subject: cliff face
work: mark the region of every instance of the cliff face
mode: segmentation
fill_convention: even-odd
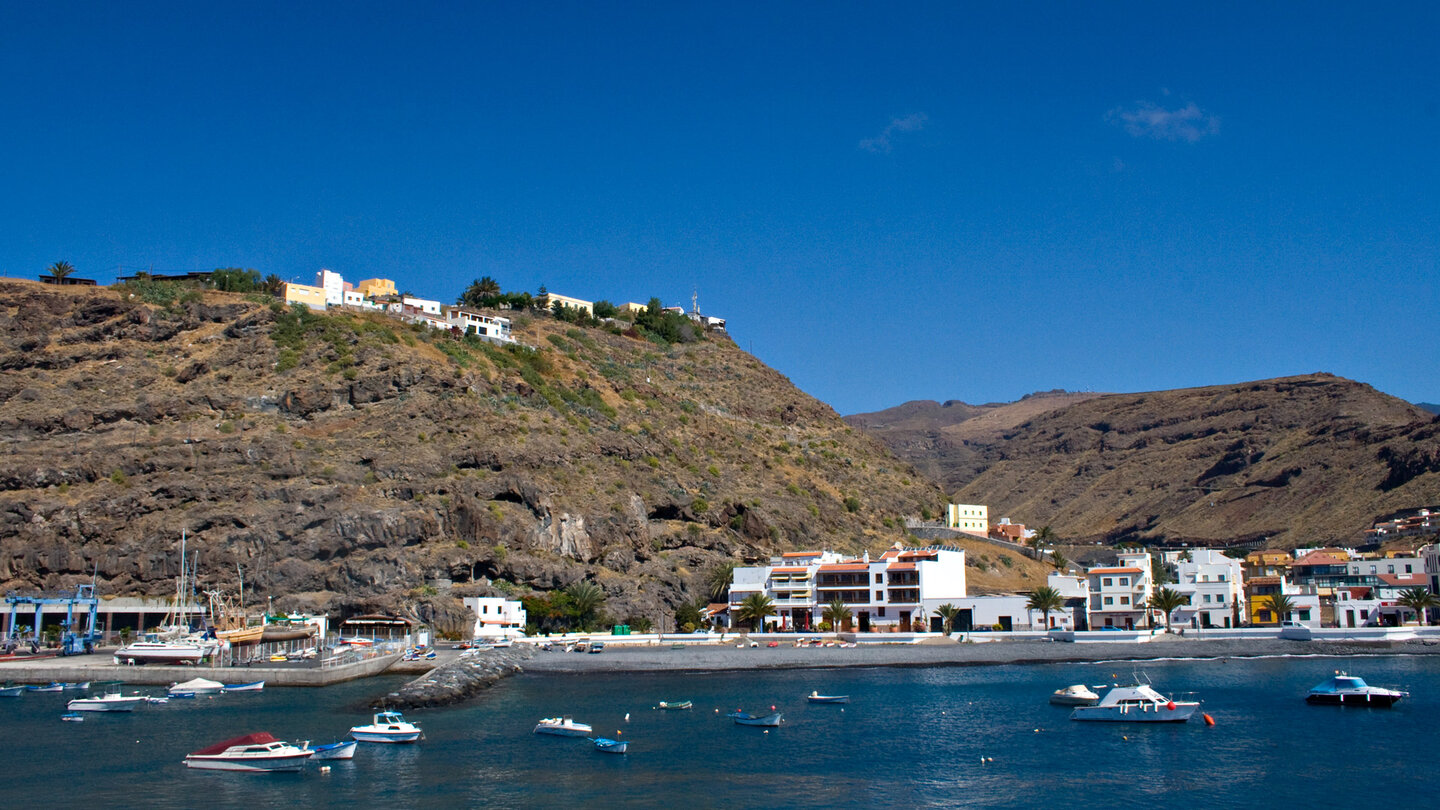
[[[940,463],[958,501],[989,504],[992,514],[1007,515],[1032,526],[1050,525],[1063,538],[1104,541],[1166,539],[1198,542],[1268,537],[1273,545],[1355,544],[1375,519],[1392,511],[1440,502],[1440,425],[1431,414],[1363,384],[1323,374],[1232,385],[1135,394],[1096,396],[1046,411],[970,444],[970,468],[894,443],[897,454],[919,465]]]
[[[0,288],[0,589],[66,586],[98,574],[102,594],[164,593],[173,588],[182,529],[205,583],[233,588],[242,568],[247,590],[286,609],[392,609],[419,601],[421,616],[444,623],[459,603],[445,598],[444,579],[460,594],[557,589],[588,578],[605,588],[610,615],[656,617],[702,591],[705,572],[718,562],[799,547],[878,550],[901,538],[900,517],[940,509],[944,493],[882,447],[721,335],[673,347],[530,315],[517,317],[516,337],[536,349],[510,350],[427,333],[376,315],[278,313],[262,299],[212,292],[173,299],[121,288],[59,288],[6,280]]]

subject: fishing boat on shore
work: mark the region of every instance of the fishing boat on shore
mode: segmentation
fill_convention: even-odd
[[[128,712],[132,711],[146,700],[143,695],[125,696],[116,691],[99,697],[78,698],[68,701],[67,708],[73,712],[79,711],[96,712]]]
[[[590,738],[594,744],[595,750],[602,753],[619,754],[626,754],[628,747],[628,741],[622,741],[606,738]]]
[[[421,727],[405,720],[399,711],[383,711],[373,715],[373,724],[352,727],[349,732],[356,741],[382,743],[413,743],[422,737]]]
[[[816,690],[806,697],[808,702],[814,704],[844,704],[849,702],[850,698],[848,695],[820,695]]]
[[[280,741],[268,733],[259,732],[228,740],[190,754],[185,757],[184,764],[189,768],[251,772],[299,771],[307,760],[313,756],[313,750]]]
[[[781,725],[783,718],[782,712],[774,711],[770,714],[757,716],[738,710],[727,715],[738,725],[769,727],[777,727]]]
[[[217,647],[215,641],[200,639],[183,639],[179,640],[150,640],[134,642],[113,654],[114,664],[144,665],[148,663],[159,664],[198,664],[201,660],[214,654]]]
[[[687,710],[693,708],[693,702],[689,700],[683,700],[685,701],[669,702],[663,701],[659,702],[658,707],[662,710]]]
[[[534,734],[547,734],[559,736],[588,737],[592,731],[591,725],[576,722],[570,717],[543,718],[534,728]]]

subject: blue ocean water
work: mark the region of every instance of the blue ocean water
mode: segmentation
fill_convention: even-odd
[[[142,707],[132,714],[89,715],[83,724],[59,721],[70,692],[0,700],[11,774],[5,804],[15,807],[550,807],[565,805],[713,808],[766,807],[1294,807],[1363,807],[1385,802],[1432,807],[1440,798],[1430,766],[1440,705],[1440,656],[1150,662],[1140,667],[1162,692],[1195,692],[1217,724],[1150,725],[1075,723],[1046,697],[1062,685],[1130,680],[1133,664],[1072,664],[980,667],[806,670],[700,674],[522,675],[503,681],[482,699],[462,707],[410,712],[427,735],[418,745],[361,745],[354,760],[296,774],[244,774],[192,771],[180,764],[185,753],[249,731],[269,731],[283,740],[341,740],[350,726],[369,720],[363,702],[394,687],[397,679],[372,679],[319,690],[280,689]],[[1411,698],[1388,710],[1308,706],[1303,694],[1338,669],[1412,692]],[[536,720],[563,713],[632,744],[625,756],[598,754],[583,740],[533,735]],[[737,708],[759,712],[773,705],[785,713],[786,725],[773,731],[735,726],[723,713]],[[808,705],[804,694],[852,694],[848,706]],[[656,711],[658,700],[694,700],[691,711]]]

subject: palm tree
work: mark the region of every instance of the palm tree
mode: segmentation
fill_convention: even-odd
[[[582,581],[574,584],[567,588],[566,592],[570,599],[573,611],[582,628],[588,627],[596,612],[606,598],[603,590],[596,583]]]
[[[1161,611],[1165,617],[1167,632],[1171,630],[1172,624],[1172,615],[1174,611],[1183,606],[1189,604],[1189,599],[1186,595],[1167,587],[1162,587],[1153,593],[1147,605],[1149,609]]]
[[[837,598],[825,605],[822,614],[822,619],[830,623],[833,630],[839,631],[842,624],[849,621],[853,613],[841,599]]]
[[[1276,613],[1276,623],[1279,624],[1289,619],[1290,614],[1296,610],[1296,604],[1288,595],[1281,593],[1270,594],[1268,599],[1271,610]]]
[[[953,631],[954,622],[960,613],[960,609],[952,604],[946,603],[936,608],[935,613],[942,619],[944,632],[948,635]]]
[[[1058,571],[1063,571],[1069,566],[1070,562],[1062,553],[1059,549],[1055,549],[1051,555],[1051,563]]]
[[[61,282],[76,270],[68,261],[57,261],[48,268],[47,272],[55,279],[57,283]]]
[[[733,580],[733,573],[736,566],[734,561],[728,561],[719,564],[707,574],[706,581],[709,595],[712,602],[718,602],[727,600],[730,586]]]
[[[1417,615],[1417,622],[1422,625],[1426,623],[1425,610],[1440,606],[1440,600],[1432,593],[1421,586],[1403,591],[1396,601],[1401,606],[1414,610]]]
[[[467,306],[483,306],[501,295],[501,288],[498,282],[489,276],[485,276],[472,282],[470,286],[464,291],[457,303]]]
[[[752,631],[762,631],[766,617],[776,614],[776,609],[771,598],[762,593],[757,592],[749,595],[740,603],[736,618],[740,621],[750,623]]]
[[[1044,628],[1048,629],[1048,616],[1050,612],[1058,612],[1064,610],[1065,598],[1054,588],[1047,586],[1043,586],[1034,590],[1027,604],[1029,610],[1041,611],[1044,617],[1042,623]]]

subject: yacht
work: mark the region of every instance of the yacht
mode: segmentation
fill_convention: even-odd
[[[1313,704],[1389,707],[1404,697],[1408,697],[1410,693],[1401,691],[1368,685],[1362,678],[1337,671],[1335,676],[1311,689],[1307,695],[1306,702]]]
[[[562,736],[588,737],[592,731],[591,725],[575,722],[569,717],[544,718],[534,727],[534,733]]]
[[[104,712],[127,712],[132,711],[139,705],[145,702],[146,698],[142,695],[130,696],[124,696],[117,692],[112,692],[100,697],[77,698],[69,701],[66,707],[73,712],[83,711]]]
[[[1176,701],[1161,694],[1147,684],[1138,684],[1131,686],[1116,686],[1111,688],[1096,706],[1078,706],[1072,710],[1070,719],[1080,721],[1136,722],[1186,722],[1199,709],[1199,703],[1194,701]]]
[[[313,754],[313,750],[277,740],[270,733],[259,732],[226,741],[192,753],[186,756],[184,763],[188,768],[256,772],[298,771]]]
[[[349,732],[351,737],[358,741],[384,743],[413,743],[422,737],[421,727],[405,720],[399,711],[383,711],[373,715],[373,724],[352,727]]]
[[[137,641],[117,651],[113,657],[115,664],[196,664],[216,651],[216,642],[203,640],[175,640],[173,641]]]
[[[1070,706],[1091,706],[1100,702],[1100,696],[1084,684],[1076,684],[1054,691],[1048,700],[1052,705]]]

